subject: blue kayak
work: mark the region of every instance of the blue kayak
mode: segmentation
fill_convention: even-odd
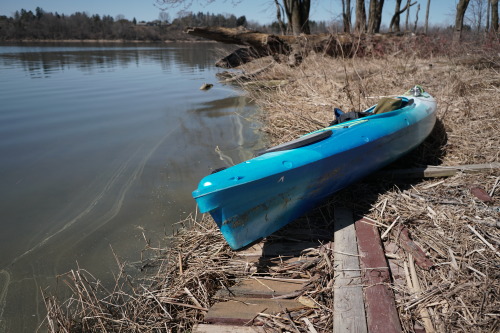
[[[193,195],[202,213],[210,212],[226,240],[232,249],[239,249],[271,234],[316,206],[319,201],[392,162],[419,145],[432,131],[436,118],[436,103],[433,97],[417,86],[406,94],[398,97],[400,104],[397,109],[379,113],[377,104],[361,113],[363,117],[333,125],[308,134],[296,140],[271,148],[259,156],[234,166],[207,176],[201,180]]]

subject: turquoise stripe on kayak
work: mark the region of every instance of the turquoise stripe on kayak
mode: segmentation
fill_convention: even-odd
[[[356,120],[353,120],[346,122],[334,125],[315,131],[304,135],[305,136],[306,136],[329,130],[342,129],[340,128],[352,127],[369,121],[369,119],[360,119]]]

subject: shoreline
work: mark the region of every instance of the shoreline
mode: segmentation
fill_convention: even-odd
[[[395,291],[396,304],[404,331],[412,332],[431,325],[438,331],[452,331],[466,328],[477,331],[488,331],[498,315],[500,275],[497,270],[495,253],[470,231],[471,224],[492,242],[500,237],[499,229],[487,223],[496,217],[493,208],[499,205],[499,170],[491,170],[485,173],[473,174],[459,173],[448,178],[404,181],[381,179],[363,180],[338,193],[322,206],[313,210],[308,216],[327,218],[327,212],[335,205],[341,204],[376,222],[380,233],[386,235],[383,245],[391,271],[391,289]],[[266,87],[253,89],[236,80],[263,111],[264,131],[271,139],[273,145],[288,141],[331,121],[333,107],[349,110],[361,110],[376,103],[378,97],[400,94],[418,82],[438,100],[438,125],[428,139],[412,153],[396,162],[392,167],[407,168],[417,165],[454,165],[498,162],[498,153],[500,125],[496,122],[485,123],[484,119],[499,119],[495,93],[500,85],[494,63],[500,67],[500,57],[492,55],[491,67],[478,67],[481,59],[471,56],[468,62],[461,63],[458,57],[437,56],[426,58],[395,53],[376,58],[334,59],[311,54],[298,68],[291,68],[266,57],[243,67],[245,73],[255,73],[258,68],[268,68],[251,77],[251,81],[286,80],[286,84],[274,88]],[[193,214],[192,218],[181,222],[183,229],[171,237],[172,243],[168,249],[148,248],[158,254],[155,264],[144,263],[144,270],[153,272],[147,285],[140,281],[125,293],[122,289],[102,298],[88,294],[83,295],[92,302],[75,302],[76,310],[70,315],[59,300],[48,296],[49,322],[59,324],[81,322],[80,318],[94,318],[96,327],[124,326],[146,321],[141,315],[156,319],[155,326],[184,331],[203,321],[208,310],[217,300],[215,296],[218,290],[230,287],[242,279],[252,279],[266,273],[282,279],[301,279],[301,274],[316,278],[314,285],[302,290],[301,295],[312,301],[314,305],[304,305],[307,320],[317,331],[332,331],[333,319],[330,301],[324,294],[333,293],[329,268],[336,258],[333,252],[310,251],[299,254],[314,261],[310,267],[299,269],[282,260],[273,268],[262,259],[252,263],[235,260],[238,253],[230,250],[212,219],[207,215]],[[416,293],[402,269],[410,264],[410,258],[400,235],[403,226],[417,245],[434,264],[431,270],[414,267],[410,281],[419,281],[421,291]],[[307,331],[307,323],[299,320],[304,313],[285,311],[273,315],[273,323],[280,327],[293,325]],[[98,281],[72,274],[69,279],[73,285],[99,287]],[[483,202],[470,190],[471,186],[482,187],[491,197],[491,201]],[[111,314],[108,309],[108,299],[121,298],[129,294],[129,301],[118,304]],[[481,309],[471,320],[463,308],[475,309],[481,303]],[[310,218],[296,220],[304,229]],[[119,286],[124,284],[128,277],[120,275]],[[123,317],[135,308],[134,318]],[[424,307],[428,312],[426,316],[421,315]]]
[[[200,42],[207,43],[218,43],[214,41],[193,39],[165,40],[155,41],[149,40],[141,40],[105,39],[84,39],[80,40],[76,39],[65,39],[61,40],[53,39],[23,39],[21,40],[0,40],[0,44],[5,43],[64,43],[99,43],[106,44],[104,43],[115,44],[124,44],[128,43],[133,44],[158,44],[181,43],[196,43]]]

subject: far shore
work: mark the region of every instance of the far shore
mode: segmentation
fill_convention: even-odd
[[[113,39],[54,39],[22,39],[20,40],[0,40],[0,45],[3,43],[100,43],[105,44],[109,43],[120,44],[130,43],[137,44],[154,44],[177,43],[192,43],[205,42],[216,43],[215,41],[198,39],[179,39],[177,40],[171,39],[154,41],[150,40],[135,40]]]

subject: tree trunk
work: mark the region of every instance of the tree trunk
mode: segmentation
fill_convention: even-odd
[[[409,23],[410,11],[410,7],[412,6],[408,6],[408,8],[406,14],[405,27],[405,31],[409,31]],[[408,0],[407,3],[409,4],[411,1],[412,0]]]
[[[384,1],[385,0],[370,0],[369,14],[368,23],[368,33],[377,33],[380,31],[380,27],[382,19],[382,12]]]
[[[344,32],[349,33],[350,33],[351,29],[351,7],[350,0],[342,0],[342,12],[343,20]]]
[[[395,13],[391,20],[390,25],[389,27],[391,32],[393,31],[393,27],[395,28],[394,31],[396,32],[400,32],[400,15],[410,8],[412,6],[416,4],[418,2],[411,3],[408,1],[404,8],[400,10],[400,6],[401,0],[397,0],[396,6]]]
[[[402,12],[401,10],[400,12],[401,1],[403,0],[396,0],[395,11],[395,13],[392,19],[391,20],[389,28],[392,33],[392,31],[399,32],[400,32],[400,15]],[[403,9],[406,10],[406,7]],[[394,26],[394,30],[393,28]]]
[[[488,33],[490,29],[490,21],[491,5],[491,1],[489,0],[487,2],[487,12],[485,28],[485,32]]]
[[[491,27],[494,32],[498,33],[499,31],[499,19],[498,4],[498,0],[491,0]]]
[[[282,19],[282,13],[283,9],[278,0],[273,0],[275,1],[276,9],[276,16],[281,32],[281,34],[286,34],[286,27]]]
[[[364,33],[366,30],[366,13],[364,0],[356,0],[356,16],[355,31],[358,33]]]
[[[457,7],[455,23],[455,27],[453,39],[454,42],[458,42],[461,40],[461,36],[463,27],[464,16],[470,0],[459,0]]]
[[[258,58],[268,56],[272,56],[278,61],[282,61],[284,57],[288,57],[288,63],[291,65],[296,65],[300,63],[302,59],[311,52],[320,53],[334,57],[352,57],[356,51],[364,53],[388,38],[398,38],[391,35],[377,35],[373,36],[363,35],[355,36],[351,34],[339,33],[341,34],[314,34],[306,36],[280,35],[275,35],[262,33],[239,28],[209,27],[196,27],[194,28],[187,28],[186,32],[191,35],[205,38],[228,44],[235,44],[244,46],[217,62],[215,66],[227,68],[234,68]]]
[[[370,0],[368,12],[368,27],[367,29],[368,33],[374,33],[375,31],[375,20],[374,18],[376,14],[376,10],[377,0]]]
[[[425,20],[424,33],[427,34],[428,32],[428,21],[429,17],[430,5],[431,0],[429,0],[427,1],[426,16]]]
[[[420,4],[418,4],[417,9],[415,22],[413,31],[415,32],[413,33],[416,33],[418,22],[418,14],[420,10]]]
[[[310,0],[283,0],[284,5],[290,28],[294,36],[302,33],[306,34],[310,34],[309,22]]]

